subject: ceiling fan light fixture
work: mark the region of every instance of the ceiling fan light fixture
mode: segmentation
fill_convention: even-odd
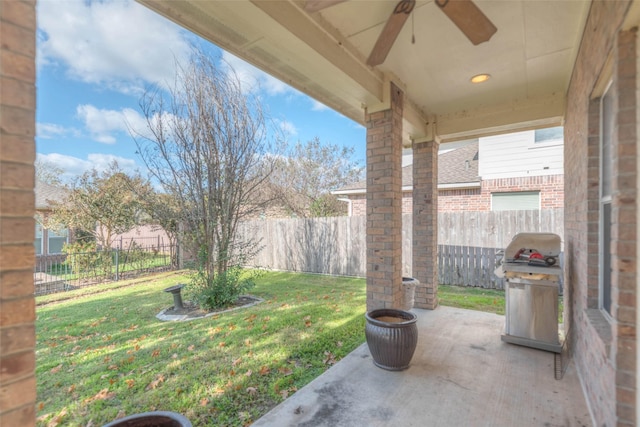
[[[470,81],[475,84],[481,83],[485,82],[491,78],[491,75],[482,73],[484,74],[478,74],[472,77],[471,77]]]

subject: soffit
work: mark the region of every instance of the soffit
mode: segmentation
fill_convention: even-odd
[[[445,141],[523,129],[561,124],[567,90],[590,2],[577,0],[561,1],[474,1],[499,30],[490,40],[475,47],[440,10],[433,1],[418,0],[412,16],[408,19],[384,63],[376,67],[366,66],[366,60],[396,2],[356,0],[346,1],[313,13],[304,11],[304,1],[207,1],[189,0],[182,2],[140,0],[146,5],[205,38],[358,122],[363,123],[365,109],[374,110],[386,107],[387,82],[392,81],[405,90],[405,137],[416,139],[433,137]],[[486,83],[474,85],[469,82],[470,77],[481,72],[491,74],[492,78]]]

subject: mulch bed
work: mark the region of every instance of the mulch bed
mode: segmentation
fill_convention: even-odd
[[[177,309],[173,306],[166,310],[163,314],[173,316],[187,316],[187,318],[194,318],[203,317],[209,314],[224,311],[235,308],[246,306],[261,300],[255,297],[247,295],[242,295],[232,305],[214,310],[208,311],[201,308],[195,303],[191,301],[187,301],[183,302],[183,309]]]

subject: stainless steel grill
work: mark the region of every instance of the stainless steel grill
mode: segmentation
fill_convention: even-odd
[[[562,271],[559,262],[561,240],[558,235],[550,233],[518,233],[505,249],[501,264],[496,271],[497,275],[506,278],[505,292],[506,300],[506,319],[505,332],[502,336],[502,341],[558,353],[562,351],[558,328],[558,296],[559,284]]]

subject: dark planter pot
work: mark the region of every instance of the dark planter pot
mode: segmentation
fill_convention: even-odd
[[[365,314],[366,319],[365,336],[375,365],[383,369],[394,371],[407,369],[417,346],[418,333],[416,324],[417,316],[413,313],[397,309],[376,309]]]
[[[149,412],[132,415],[113,421],[103,426],[104,427],[192,427],[192,425],[187,418],[177,413],[160,411],[156,411],[154,412]]]

